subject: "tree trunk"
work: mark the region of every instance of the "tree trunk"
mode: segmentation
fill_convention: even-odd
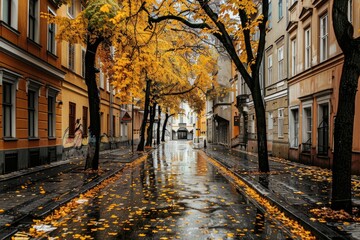
[[[339,86],[338,105],[335,122],[334,139],[334,156],[332,170],[333,177],[332,186],[332,196],[331,207],[335,210],[344,209],[347,213],[352,213],[351,190],[351,174],[352,152],[353,129],[355,110],[355,102],[357,89],[360,73],[360,38],[354,40],[353,35],[354,30],[352,24],[348,21],[347,14],[347,9],[348,1],[338,0],[334,0],[333,7],[333,25],[335,34],[338,42],[344,54],[344,63]]]
[[[94,43],[91,43],[89,39],[87,41],[87,47],[85,55],[85,79],[88,90],[88,96],[90,117],[89,136],[88,151],[86,159],[85,169],[90,168],[96,170],[98,169],[99,161],[100,139],[100,98],[96,80],[96,72],[95,67],[96,51],[102,40],[98,38]]]
[[[267,142],[266,127],[266,122],[265,109],[262,97],[261,95],[260,86],[259,84],[255,84],[254,89],[252,93],[253,98],[256,117],[256,125],[258,152],[258,168],[260,172],[268,172],[270,171],[269,167],[268,156]],[[259,79],[252,79],[255,80],[253,81],[258,83]]]
[[[164,142],[165,142],[166,124],[167,125],[168,120],[171,115],[170,116],[167,112],[165,115],[165,119],[163,124],[162,133],[161,141]]]
[[[155,104],[151,107],[150,108],[150,121],[149,126],[147,130],[147,137],[146,146],[150,146],[150,147],[152,146],[153,134],[153,130],[154,122],[156,111],[156,105],[158,104],[154,103]]]
[[[150,96],[151,79],[146,79],[146,88],[145,99],[144,114],[142,123],[141,127],[140,136],[140,140],[137,149],[137,151],[144,151],[145,135],[146,125],[149,112]]]
[[[160,144],[160,129],[161,125],[160,127],[161,121],[161,108],[159,105],[158,112],[158,120],[157,129],[157,133],[156,144]]]

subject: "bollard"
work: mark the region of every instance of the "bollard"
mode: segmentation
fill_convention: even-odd
[[[206,139],[204,139],[204,148],[207,148],[206,143]]]

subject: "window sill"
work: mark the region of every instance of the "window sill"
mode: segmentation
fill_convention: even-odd
[[[43,48],[42,47],[40,44],[33,40],[28,37],[27,40],[28,43],[30,43],[39,49]]]
[[[18,141],[18,138],[10,137],[3,137],[4,142],[5,141],[10,141],[8,142],[13,141]]]
[[[48,140],[56,140],[56,137],[48,137]]]
[[[3,26],[10,30],[12,32],[19,36],[20,34],[20,32],[16,29],[11,26],[5,22],[0,20],[0,26]]]
[[[52,51],[47,50],[47,55],[55,59],[56,61],[58,58],[58,56],[54,53],[50,52]]]
[[[28,140],[31,141],[37,141],[41,139],[38,137],[28,137]]]

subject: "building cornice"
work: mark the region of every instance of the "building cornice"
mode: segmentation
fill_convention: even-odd
[[[1,37],[0,38],[0,52],[5,52],[3,53],[7,54],[12,57],[16,58],[25,63],[39,69],[40,70],[59,79],[63,80],[65,77],[65,72],[44,61],[43,60],[32,55],[24,50],[9,42],[5,39]]]
[[[277,99],[284,97],[288,96],[287,95],[287,89],[283,89],[285,90],[280,91],[265,97],[264,100],[265,102]]]
[[[344,55],[341,53],[321,63],[311,67],[308,69],[288,79],[288,86],[290,86],[307,78],[317,74],[323,70],[329,69],[334,67],[343,63],[343,61]]]

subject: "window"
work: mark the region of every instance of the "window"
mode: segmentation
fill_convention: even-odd
[[[271,29],[272,27],[272,4],[271,0],[269,0],[269,4],[268,17],[268,28]]]
[[[69,43],[68,50],[68,68],[73,71],[74,71],[75,65],[75,47],[74,45]]]
[[[29,90],[28,93],[28,136],[33,138],[36,137],[35,130],[35,126],[36,118],[35,113],[36,115],[35,100],[35,95],[36,95],[35,91]]]
[[[284,61],[283,61],[284,59],[283,46],[279,48],[278,49],[278,80],[282,80],[283,79],[284,65]]]
[[[56,106],[55,108],[56,101],[56,97],[60,90],[54,88],[50,86],[48,86],[47,89],[48,107],[48,137],[51,138],[55,138],[56,136]]]
[[[82,120],[83,118],[82,125],[82,129],[83,137],[87,137],[88,133],[88,107],[83,106],[83,115]]]
[[[98,58],[98,67],[100,70],[99,76],[100,86],[101,89],[104,89],[104,74],[102,70],[102,64],[100,60],[100,58]]]
[[[44,84],[42,84],[36,81],[28,79],[27,83],[27,87],[28,103],[28,134],[29,138],[37,138],[38,136],[38,105],[39,91],[40,87]]]
[[[38,0],[29,0],[29,4],[28,21],[28,37],[32,40],[36,42],[40,41],[39,40],[38,33],[39,18],[38,11],[39,13],[38,4]]]
[[[56,41],[55,37],[56,33],[55,23],[51,23],[49,24],[48,25],[48,36],[47,42],[48,40],[47,50],[53,54],[55,55],[56,53]],[[53,16],[55,16],[55,15],[52,10],[49,9],[48,13]]]
[[[1,20],[7,24],[8,25],[15,29],[17,29],[18,25],[18,0],[2,0],[0,3],[1,4],[2,3],[1,7],[0,5],[1,13]]]
[[[296,39],[292,39],[291,42],[291,72],[292,76],[295,76],[296,74],[296,53],[297,55],[296,50]]]
[[[73,138],[75,135],[75,130],[76,114],[76,104],[72,102],[69,102],[69,129],[68,133],[69,137]]]
[[[268,128],[269,130],[273,129],[273,113],[272,112],[268,112]]]
[[[0,68],[0,87],[2,84],[2,118],[3,138],[15,138],[16,132],[16,95],[17,85],[18,79],[22,76],[15,73]]]
[[[278,3],[278,18],[280,21],[283,17],[283,7],[282,0],[279,0]]]
[[[328,58],[328,15],[326,14],[320,18],[320,63]]]
[[[284,130],[283,132],[284,126],[284,109],[278,109],[278,137],[283,137],[284,135]]]
[[[305,62],[305,69],[306,69],[310,68],[311,64],[311,32],[310,28],[307,28],[304,33],[305,41],[305,53],[304,55],[305,59],[304,64]]]
[[[55,131],[54,127],[55,127],[54,121],[55,117],[55,100],[53,96],[49,96],[48,99],[48,137],[55,137]]]
[[[106,88],[107,92],[110,92],[110,81],[108,78],[106,81]]]
[[[318,130],[318,154],[321,155],[328,155],[329,141],[329,105],[328,103],[324,103],[319,105],[319,110],[318,117],[319,121]]]
[[[70,1],[67,7],[67,11],[70,16],[70,17],[74,17],[75,13],[75,2],[74,0],[70,0]]]
[[[85,77],[85,66],[86,68],[85,63],[85,58],[86,50],[84,49],[82,49],[82,76]]]
[[[111,135],[110,132],[110,117],[108,113],[107,115],[107,132],[106,133],[110,136]]]
[[[246,83],[243,77],[240,77],[240,81],[241,87],[240,92],[241,90],[240,94],[248,94],[248,88]]]
[[[352,17],[353,13],[352,15],[353,7],[353,2],[352,0],[348,0],[348,5],[347,12],[348,20],[351,24],[352,22]]]
[[[14,137],[13,132],[14,127],[13,124],[15,122],[14,113],[14,98],[13,96],[14,92],[13,88],[14,88],[13,84],[4,81],[3,86],[3,128],[4,132],[3,133],[4,137]]]
[[[271,85],[272,83],[272,55],[269,55],[268,58],[268,72],[267,70],[268,76],[268,85]]]
[[[116,116],[112,116],[112,136],[115,137],[116,137]]]
[[[298,137],[299,139],[299,111],[296,107],[296,109],[291,109],[290,124],[290,146],[296,148],[298,148],[299,142]]]
[[[311,107],[307,107],[302,110],[304,111],[303,118],[303,125],[304,123],[303,130],[303,137],[302,142],[303,148],[302,150],[306,152],[309,152],[311,148],[311,144],[312,142],[311,138],[312,132],[312,120]]]

